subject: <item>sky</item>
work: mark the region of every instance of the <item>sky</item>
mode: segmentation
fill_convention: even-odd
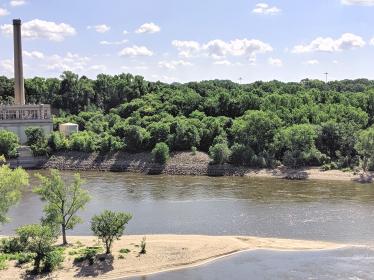
[[[307,78],[323,80],[327,71],[329,80],[364,78],[374,79],[374,0],[271,0],[267,1],[235,0],[57,0],[0,0],[0,75],[13,76],[13,54],[12,19],[19,17],[22,21],[24,70],[26,77],[59,77],[63,71],[68,70],[93,78],[100,73],[112,74],[130,73],[144,76],[148,81],[183,82],[216,79],[226,79],[246,83],[262,80],[298,81]]]

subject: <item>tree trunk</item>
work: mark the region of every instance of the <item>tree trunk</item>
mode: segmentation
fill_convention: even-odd
[[[68,243],[67,244],[66,233],[66,229],[64,224],[62,224],[62,231],[63,245],[67,245]]]

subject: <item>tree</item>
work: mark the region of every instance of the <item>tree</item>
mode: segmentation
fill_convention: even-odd
[[[0,155],[4,155],[6,157],[15,157],[17,154],[17,150],[19,146],[19,141],[18,137],[15,133],[5,130],[0,129]]]
[[[154,162],[161,164],[165,164],[166,162],[169,158],[169,148],[167,144],[163,142],[159,142],[161,143],[157,143],[152,151],[152,154]]]
[[[7,220],[6,214],[11,206],[15,204],[20,200],[22,192],[23,187],[27,186],[29,182],[29,177],[26,171],[21,168],[19,168],[12,170],[8,165],[2,164],[3,158],[0,157],[0,223],[5,223]]]
[[[37,274],[40,270],[40,266],[42,261],[46,259],[49,254],[54,250],[53,246],[57,238],[56,237],[55,233],[50,226],[45,226],[37,224],[32,224],[30,225],[22,226],[16,230],[17,235],[19,236],[20,240],[25,247],[24,249],[29,252],[34,253],[34,270]]]
[[[123,234],[125,229],[125,225],[131,220],[132,216],[131,214],[122,212],[113,212],[106,209],[102,214],[96,215],[92,218],[91,223],[91,229],[98,238],[104,243],[106,250],[106,254],[110,254],[113,241],[115,240],[119,240]]]
[[[27,137],[27,143],[31,148],[35,156],[41,156],[46,154],[47,152],[48,147],[48,143],[43,129],[39,127],[29,127],[25,129],[25,133]]]
[[[63,180],[58,170],[51,170],[50,177],[46,177],[39,174],[37,176],[41,181],[41,185],[33,190],[35,193],[39,194],[41,198],[47,202],[44,208],[44,212],[46,216],[44,219],[45,223],[53,225],[60,225],[63,239],[63,244],[67,245],[66,230],[73,229],[76,224],[82,222],[80,218],[77,216],[77,212],[83,209],[90,199],[89,193],[80,186],[83,184],[79,174],[74,174],[73,184],[66,184]]]
[[[230,157],[230,150],[227,145],[227,143],[218,143],[210,148],[209,150],[209,154],[212,159],[214,164],[222,164],[228,161]]]
[[[363,167],[364,171],[368,171],[367,170],[372,168],[374,164],[374,129],[373,127],[369,128],[369,129],[362,131],[359,135],[357,143],[355,147],[361,156],[363,160]]]

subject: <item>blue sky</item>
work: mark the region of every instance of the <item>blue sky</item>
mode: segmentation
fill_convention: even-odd
[[[25,72],[26,77],[40,76],[58,77],[65,69],[94,78],[100,72],[115,74],[125,72],[142,75],[149,80],[161,80],[167,82],[181,82],[210,79],[230,79],[236,81],[242,76],[244,83],[259,80],[269,80],[298,81],[304,78],[324,78],[323,72],[329,72],[329,79],[374,78],[374,29],[374,0],[272,0],[266,1],[236,0],[136,0],[96,0],[0,0],[0,74],[12,76],[13,51],[11,22],[13,18],[21,18],[23,22],[23,41]]]

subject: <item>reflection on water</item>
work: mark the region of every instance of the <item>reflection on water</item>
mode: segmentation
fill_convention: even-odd
[[[367,248],[350,248],[327,251],[310,251],[284,252],[265,250],[259,250],[242,253],[191,269],[186,269],[140,277],[130,278],[134,280],[187,280],[192,279],[217,280],[221,279],[240,280],[275,279],[279,280],[302,279],[337,280],[338,279],[374,279],[374,251]]]
[[[129,224],[127,232],[131,234],[171,233],[188,234],[235,235],[246,235],[323,240],[358,243],[372,243],[374,228],[374,186],[348,182],[290,181],[282,180],[229,177],[221,178],[200,177],[150,176],[138,174],[85,172],[81,174],[86,180],[85,188],[89,190],[92,200],[81,214],[86,223],[79,225],[68,234],[85,235],[91,234],[89,227],[89,219],[95,214],[105,209],[128,211],[133,213],[133,219]],[[42,214],[42,202],[29,190],[25,194],[20,204],[10,211],[12,222],[1,227],[1,234],[11,233],[20,225],[39,221]],[[65,177],[70,179],[72,173],[64,172]],[[36,185],[36,180],[32,179],[32,185]]]

